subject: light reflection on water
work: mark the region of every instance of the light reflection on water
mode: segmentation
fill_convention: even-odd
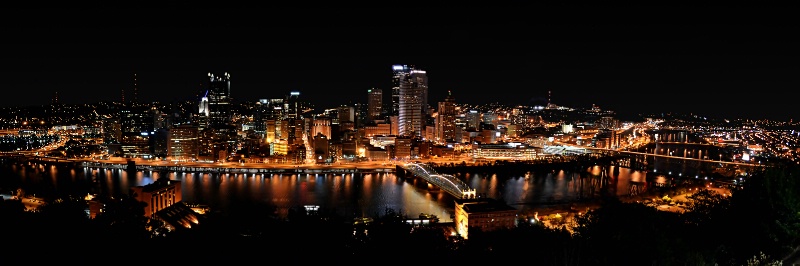
[[[21,187],[29,194],[36,193],[42,195],[59,192],[81,195],[87,194],[122,195],[127,194],[131,186],[147,185],[162,176],[181,181],[183,201],[208,205],[212,210],[227,211],[239,205],[262,204],[274,206],[279,216],[285,216],[290,208],[306,205],[318,205],[325,210],[332,211],[348,218],[379,215],[390,209],[415,217],[421,213],[437,215],[443,223],[452,221],[454,197],[442,191],[429,191],[425,182],[418,179],[404,179],[390,173],[366,174],[250,174],[162,172],[140,171],[130,176],[125,170],[80,168],[74,169],[36,165],[4,164],[0,167],[0,189],[6,193]],[[455,175],[476,190],[479,195],[503,200],[518,209],[524,210],[541,205],[572,202],[584,199],[600,189],[591,177],[605,177],[608,181],[608,191],[617,195],[627,195],[631,182],[645,182],[645,173],[621,167],[617,172],[610,168],[592,167],[581,178],[581,173],[557,171],[510,177],[476,173]]]

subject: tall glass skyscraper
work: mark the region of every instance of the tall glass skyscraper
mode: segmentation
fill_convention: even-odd
[[[391,106],[389,116],[399,116],[400,89],[401,80],[405,79],[410,73],[414,66],[402,65],[393,65],[392,68],[393,72],[392,81],[391,102]]]
[[[427,106],[428,84],[426,71],[415,69],[411,69],[408,74],[400,79],[399,94],[398,130],[400,136],[411,137],[422,137]]]
[[[209,127],[215,129],[223,129],[229,127],[231,122],[231,105],[230,82],[230,75],[226,71],[224,74],[219,76],[208,72],[208,74],[210,81],[209,88],[207,92],[208,105]]]

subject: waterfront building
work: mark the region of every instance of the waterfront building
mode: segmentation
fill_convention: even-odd
[[[142,186],[136,186],[131,188],[131,196],[135,198],[139,201],[147,204],[144,210],[145,216],[150,217],[155,215],[159,211],[181,201],[182,197],[181,188],[181,181],[162,178],[155,181],[153,183]]]
[[[169,130],[167,145],[167,155],[171,161],[196,161],[199,153],[199,131],[197,126],[189,125],[180,125]]]
[[[508,229],[516,227],[517,210],[514,208],[498,200],[490,198],[479,198],[475,199],[455,199],[455,209],[454,220],[456,232],[465,239],[468,239],[468,232],[470,228],[477,228],[484,232],[492,231],[502,229]]]
[[[531,146],[523,143],[505,143],[503,144],[473,144],[471,149],[473,158],[486,159],[495,159],[518,160],[532,160],[538,158],[539,155],[543,155],[543,148]]]
[[[200,215],[182,202],[181,181],[177,180],[171,180],[167,178],[160,178],[152,183],[142,186],[131,187],[131,196],[140,202],[145,203],[144,210],[145,217],[152,219],[157,219],[163,221],[168,229],[173,230],[180,228],[188,229],[200,222]]]
[[[407,160],[412,159],[412,147],[413,139],[406,137],[396,137],[395,142],[393,146],[393,157],[398,160]]]

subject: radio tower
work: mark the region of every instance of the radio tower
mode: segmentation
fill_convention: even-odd
[[[138,93],[137,78],[137,74],[134,73],[133,84],[133,98],[132,102],[135,103],[138,101]]]

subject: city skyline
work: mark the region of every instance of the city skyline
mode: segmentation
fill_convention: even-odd
[[[85,103],[121,100],[123,91],[127,100],[170,102],[174,100],[199,100],[199,93],[207,88],[207,73],[231,73],[231,96],[236,102],[281,97],[298,90],[303,99],[323,108],[341,104],[366,103],[368,89],[379,88],[387,95],[391,90],[392,64],[409,64],[427,71],[429,79],[429,106],[436,106],[450,91],[458,104],[498,103],[532,105],[550,102],[559,105],[578,108],[600,107],[629,117],[640,113],[679,112],[711,117],[789,120],[798,117],[792,107],[795,98],[783,96],[798,85],[795,44],[784,31],[790,28],[776,24],[713,24],[690,21],[672,24],[652,20],[610,21],[606,23],[548,21],[518,15],[528,8],[536,14],[543,11],[525,6],[514,12],[509,9],[486,9],[486,15],[510,14],[506,19],[490,20],[474,9],[433,17],[436,11],[414,13],[401,25],[390,19],[404,10],[356,9],[333,9],[302,13],[300,9],[243,11],[239,8],[204,9],[175,7],[156,10],[96,8],[89,9],[15,10],[18,14],[32,14],[30,22],[8,23],[8,39],[12,50],[3,63],[9,89],[27,93],[0,101],[0,107],[47,105],[57,94],[60,103]],[[573,9],[566,6],[553,8],[549,19]],[[215,14],[216,20],[202,19],[204,14]],[[35,20],[46,17],[60,22]],[[584,15],[589,9],[574,9]]]

